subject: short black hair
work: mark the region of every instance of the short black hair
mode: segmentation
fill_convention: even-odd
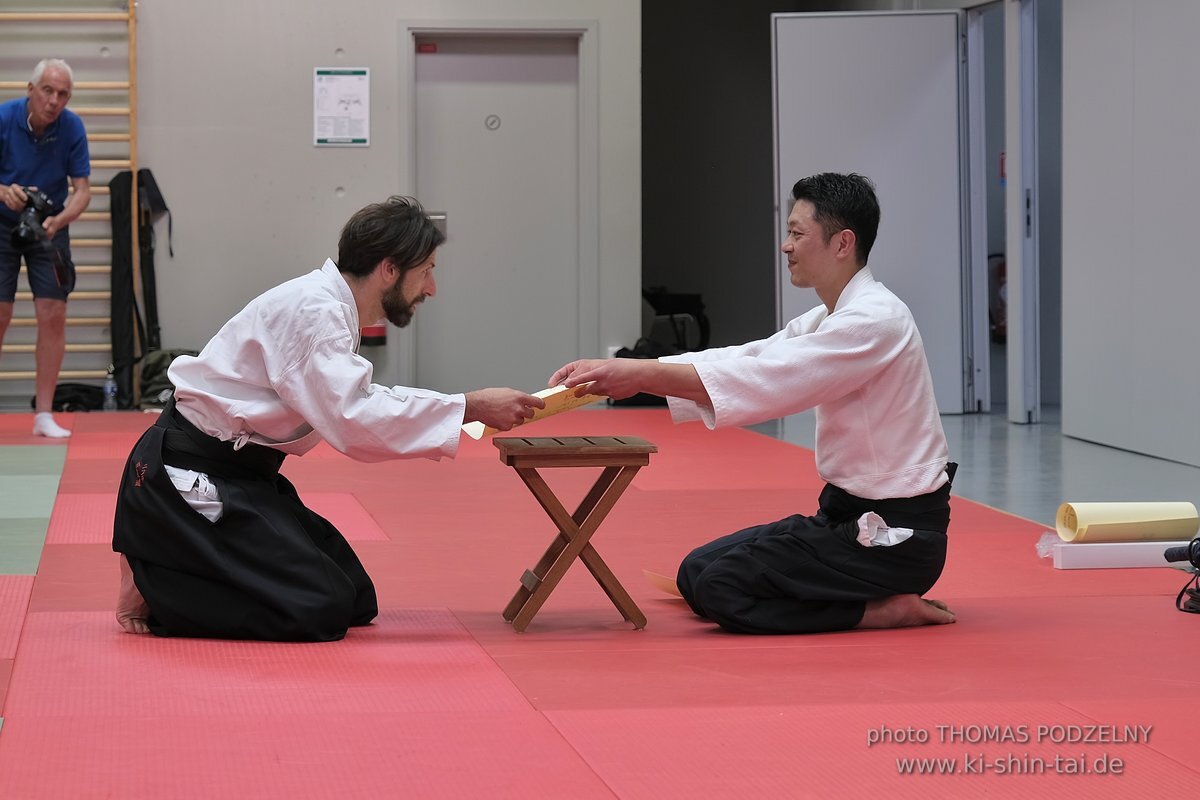
[[[822,173],[798,180],[792,190],[793,203],[804,199],[814,206],[813,220],[822,227],[827,241],[840,230],[848,229],[855,233],[857,262],[860,267],[865,265],[877,235],[881,212],[873,183],[866,177],[858,174]]]
[[[415,199],[396,195],[383,202],[369,205],[356,212],[344,226],[339,237],[337,266],[340,272],[360,277],[369,275],[381,261],[389,258],[402,273],[421,264],[445,241],[445,237]]]

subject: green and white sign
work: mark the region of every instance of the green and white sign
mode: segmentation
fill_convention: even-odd
[[[313,141],[315,146],[369,146],[369,68],[323,68],[319,67],[314,69],[313,122]]]

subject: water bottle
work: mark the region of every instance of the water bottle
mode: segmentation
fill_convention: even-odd
[[[117,398],[117,386],[115,378],[115,367],[110,363],[105,379],[103,387],[103,401],[102,408],[106,411],[112,411],[118,409]]]

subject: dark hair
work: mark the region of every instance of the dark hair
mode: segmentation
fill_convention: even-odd
[[[383,202],[369,205],[356,212],[344,226],[340,234],[337,265],[340,272],[360,277],[370,274],[381,261],[389,258],[402,273],[423,263],[445,240],[445,236],[435,225],[416,200],[410,197],[394,196]]]
[[[820,173],[797,181],[792,190],[792,202],[806,200],[814,206],[813,220],[822,227],[827,241],[834,235],[845,228],[855,233],[857,262],[859,266],[865,265],[877,234],[880,217],[880,209],[873,184],[867,177],[857,174]]]

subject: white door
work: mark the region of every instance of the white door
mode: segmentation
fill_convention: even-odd
[[[968,392],[964,312],[969,314],[965,209],[964,18],[961,12],[925,12],[774,15],[773,19],[778,227],[781,237],[790,208],[790,189],[798,178],[825,171],[862,173],[874,181],[882,208],[880,231],[868,262],[877,279],[894,291],[911,308],[926,347],[941,412],[962,414]],[[784,257],[780,254],[778,280],[781,325],[820,303],[814,291],[797,289],[790,285]]]
[[[551,372],[580,353],[580,113],[578,36],[489,34],[420,34],[416,39],[415,88],[416,192],[425,209],[445,213],[448,242],[440,249],[435,270],[438,294],[420,307],[415,318],[415,385],[451,393],[490,386],[510,386],[530,391],[543,388]]]

